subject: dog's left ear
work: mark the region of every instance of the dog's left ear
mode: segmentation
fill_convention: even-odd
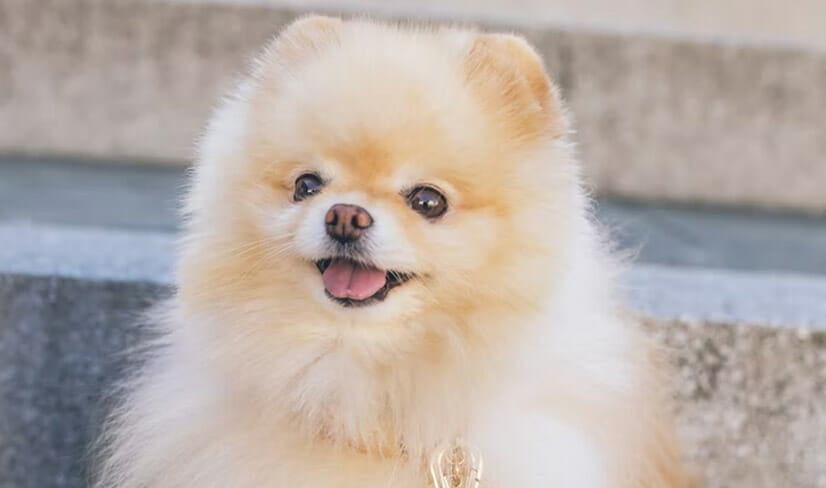
[[[284,71],[297,66],[316,55],[331,44],[337,42],[339,33],[343,26],[343,22],[340,18],[317,15],[306,15],[298,18],[283,28],[281,32],[265,46],[263,53],[258,57],[254,73],[255,77],[280,77]]]
[[[540,57],[526,40],[518,36],[506,34],[486,34],[478,37],[473,41],[466,56],[465,65],[468,82],[480,91],[484,100],[502,105],[498,108],[522,132],[549,135],[555,139],[567,134],[567,124],[558,91],[551,81],[544,68]]]
[[[281,61],[287,64],[300,61],[304,57],[310,55],[322,49],[335,40],[343,23],[340,18],[317,15],[307,15],[299,18],[287,26],[280,34],[275,41],[274,46]]]

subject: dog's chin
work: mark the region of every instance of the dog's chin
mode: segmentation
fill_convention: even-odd
[[[373,306],[383,302],[397,289],[404,286],[409,282],[417,277],[415,273],[408,271],[382,269],[369,262],[359,261],[344,257],[329,257],[314,261],[315,266],[321,275],[325,296],[332,302],[346,308],[356,308]]]

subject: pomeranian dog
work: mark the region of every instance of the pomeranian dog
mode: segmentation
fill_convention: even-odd
[[[159,321],[161,336],[105,430],[97,487],[139,488],[156,487],[424,488],[429,487],[680,488],[689,486],[657,383],[651,351],[615,296],[616,267],[594,226],[570,142],[565,109],[536,52],[521,37],[448,28],[417,28],[313,16],[296,20],[267,46],[238,88],[217,110],[203,138],[188,199],[175,296]]]

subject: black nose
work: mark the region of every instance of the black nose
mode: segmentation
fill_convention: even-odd
[[[369,213],[363,208],[357,205],[345,204],[334,204],[327,212],[325,218],[325,225],[327,234],[334,239],[343,243],[355,241],[361,237],[365,230],[372,225],[373,220]]]

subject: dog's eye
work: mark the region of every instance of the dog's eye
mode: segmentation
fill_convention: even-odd
[[[410,207],[415,211],[429,219],[434,219],[444,214],[448,207],[446,199],[439,191],[431,187],[422,186],[416,188],[408,195],[407,200]]]
[[[293,198],[295,202],[300,201],[316,194],[321,190],[323,183],[317,175],[309,173],[308,174],[304,174],[297,178],[295,182],[295,188]]]

